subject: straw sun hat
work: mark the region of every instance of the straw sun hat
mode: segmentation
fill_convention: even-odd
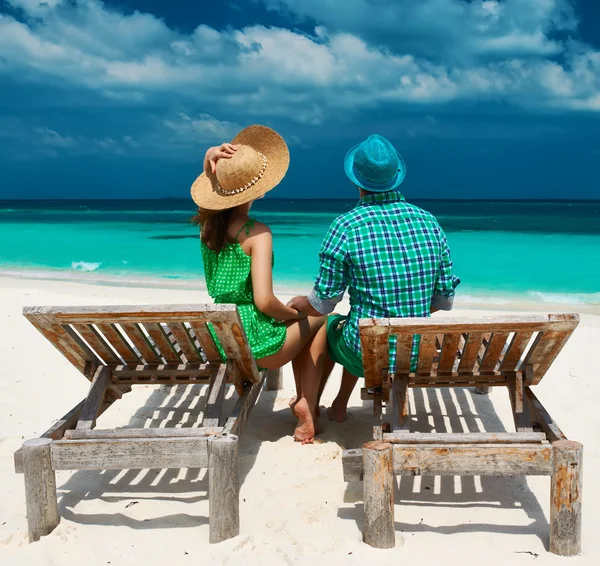
[[[194,182],[191,189],[191,197],[201,209],[220,210],[231,208],[248,202],[258,198],[278,185],[287,172],[290,160],[288,147],[282,137],[272,129],[259,125],[252,125],[242,130],[231,142],[238,148],[231,158],[222,158],[217,161],[215,175],[211,171],[202,173]]]

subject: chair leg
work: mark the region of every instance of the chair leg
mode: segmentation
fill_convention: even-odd
[[[581,546],[582,463],[583,447],[580,443],[567,440],[560,440],[553,443],[553,470],[551,481],[550,532],[550,541],[549,548],[550,552],[564,556],[573,556],[581,553]]]
[[[387,549],[395,547],[394,494],[393,449],[391,444],[378,441],[372,441],[363,445],[364,493],[364,511],[365,521],[363,537],[364,542],[375,548]]]
[[[53,439],[45,438],[37,438],[23,442],[23,464],[29,541],[34,542],[53,531],[60,521],[60,517],[58,511],[55,474],[51,464],[51,456],[50,447]]]
[[[283,384],[282,369],[281,368],[274,370],[267,370],[266,387],[266,391],[277,391],[283,389]]]
[[[238,437],[234,435],[223,435],[208,438],[209,468],[209,543],[218,543],[238,535],[240,531],[239,526],[239,468]]]

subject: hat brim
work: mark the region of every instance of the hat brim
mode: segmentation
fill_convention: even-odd
[[[194,182],[191,188],[191,196],[195,203],[201,208],[209,210],[222,210],[235,207],[259,198],[277,186],[285,176],[289,166],[290,157],[287,145],[281,136],[270,128],[260,125],[252,125],[239,132],[232,141],[232,145],[246,145],[262,153],[267,159],[267,166],[262,177],[251,187],[238,194],[226,195],[219,190],[216,176],[210,172],[201,174]]]
[[[372,192],[387,192],[395,189],[403,182],[406,175],[406,168],[405,163],[401,155],[397,152],[399,160],[399,166],[397,178],[393,185],[383,189],[369,186],[358,180],[358,179],[354,173],[354,161],[356,152],[360,145],[359,143],[348,151],[345,157],[344,164],[345,173],[352,183],[365,190]]]

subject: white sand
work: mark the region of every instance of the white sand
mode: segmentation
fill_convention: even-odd
[[[220,545],[208,545],[207,475],[193,471],[57,472],[61,525],[50,535],[31,545],[27,544],[23,477],[14,473],[12,455],[25,439],[35,437],[84,397],[88,382],[20,315],[23,305],[58,305],[204,302],[207,296],[201,291],[114,287],[67,282],[0,278],[0,497],[0,565],[79,564],[299,564],[306,563],[363,564],[377,561],[381,564],[559,564],[600,564],[600,543],[595,539],[599,520],[598,446],[600,383],[598,366],[594,364],[600,339],[600,314],[587,307],[582,323],[536,392],[568,437],[585,444],[584,477],[583,556],[564,560],[548,553],[549,478],[403,478],[396,493],[397,548],[379,552],[361,543],[362,512],[361,485],[346,485],[342,479],[341,449],[360,446],[369,439],[371,408],[360,401],[358,387],[351,404],[352,418],[345,424],[324,423],[325,431],[316,445],[301,447],[291,440],[294,421],[286,405],[293,392],[292,372],[286,367],[283,392],[262,392],[240,443],[241,535]],[[421,408],[421,420],[443,430],[476,430],[483,425],[489,431],[512,430],[506,392],[497,388],[489,397],[472,396],[468,390],[449,392],[418,390],[413,400]],[[172,420],[190,422],[197,416],[198,387],[184,386],[170,392],[144,385],[123,398],[99,419],[99,427],[158,425]],[[328,404],[335,394],[340,372],[337,368],[324,394],[324,404]],[[536,305],[535,310],[570,312],[578,307]],[[475,418],[462,417],[462,413],[473,408]],[[480,312],[458,308],[460,315]]]

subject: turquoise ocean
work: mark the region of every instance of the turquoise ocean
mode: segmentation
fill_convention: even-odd
[[[194,210],[193,203],[186,199],[162,199],[158,200],[104,200],[0,201],[0,274],[131,284],[149,283],[196,287],[203,283],[203,274],[197,229],[189,222]],[[433,201],[411,201],[435,215],[446,232],[450,243],[456,274],[463,280],[457,292],[461,302],[521,300],[554,303],[600,305],[600,201],[573,202],[493,201]],[[254,205],[252,215],[272,227],[274,236],[276,288],[307,292],[317,272],[320,242],[332,219],[356,205],[356,200],[291,200],[263,199]]]

